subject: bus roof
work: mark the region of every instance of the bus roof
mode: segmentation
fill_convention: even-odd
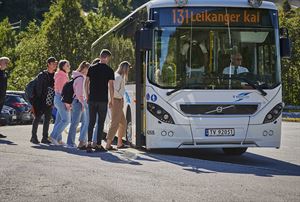
[[[250,8],[252,7],[248,4],[248,0],[188,0],[188,3],[184,6],[189,7],[198,7],[196,6],[203,7],[237,7],[246,8]],[[152,0],[147,3],[141,6],[134,11],[126,17],[123,19],[116,25],[103,35],[98,38],[92,45],[92,48],[105,36],[109,33],[114,30],[136,12],[141,9],[145,7],[147,7],[148,10],[152,8],[174,7],[176,7],[176,5],[175,0]],[[258,8],[265,9],[277,10],[277,8],[275,4],[271,2],[267,1],[263,1],[262,5]]]
[[[248,0],[189,0],[186,2],[189,2],[185,5],[186,7],[193,6],[213,7],[245,7],[250,8],[252,7],[248,4]],[[149,8],[168,7],[172,7],[176,6],[175,0],[151,0],[148,4]],[[274,3],[267,1],[263,1],[262,5],[258,8],[278,10]]]

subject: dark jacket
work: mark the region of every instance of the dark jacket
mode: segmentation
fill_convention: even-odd
[[[3,105],[5,101],[7,86],[7,76],[5,72],[6,71],[0,70],[0,112],[1,112]]]
[[[45,71],[39,73],[39,74],[37,77],[37,83],[35,87],[35,98],[33,101],[33,106],[36,114],[37,113],[42,113],[48,108],[53,106],[47,106],[46,103],[46,99],[47,95],[48,87],[54,88],[54,73],[52,74],[45,70]]]

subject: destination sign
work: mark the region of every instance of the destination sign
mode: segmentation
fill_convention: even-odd
[[[270,19],[274,16],[273,12],[277,15],[275,11],[271,11],[262,9],[247,9],[227,8],[229,9],[221,8],[163,8],[157,9],[154,13],[154,20],[158,22],[160,26],[188,26],[192,25],[197,26],[229,26],[227,25],[236,26],[271,26],[274,21]]]

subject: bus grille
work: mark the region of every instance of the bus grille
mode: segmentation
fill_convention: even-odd
[[[185,113],[185,114],[194,115],[249,115],[253,114],[257,111],[258,105],[252,105],[232,104],[224,104],[212,105],[192,104],[181,104],[180,107],[181,111]]]

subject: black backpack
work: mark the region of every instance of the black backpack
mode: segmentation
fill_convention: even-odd
[[[35,97],[35,90],[37,83],[37,78],[36,78],[32,80],[26,85],[25,90],[25,94],[30,103],[31,104],[32,104]]]
[[[62,96],[61,101],[65,103],[70,104],[73,102],[74,97],[74,93],[73,84],[75,80],[76,79],[80,77],[83,77],[81,76],[77,76],[66,83],[64,84],[61,95]]]

